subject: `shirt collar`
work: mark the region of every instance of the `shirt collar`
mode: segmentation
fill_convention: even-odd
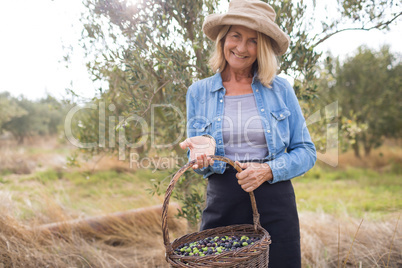
[[[216,73],[212,78],[212,82],[213,88],[212,86],[211,92],[214,92],[224,88],[223,86],[221,74],[220,72]]]
[[[213,88],[212,86],[211,92],[214,92],[224,88],[223,86],[221,74],[222,73],[218,72],[212,78],[212,82]],[[255,69],[252,81],[252,83],[253,85],[257,78],[257,72]]]

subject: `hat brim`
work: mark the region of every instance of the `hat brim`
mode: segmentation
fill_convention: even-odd
[[[273,42],[273,46],[274,50],[277,55],[283,55],[287,50],[289,46],[290,40],[289,36],[282,31],[278,26],[278,25],[271,21],[257,16],[251,16],[247,14],[236,12],[232,12],[229,14],[214,14],[207,16],[204,22],[202,27],[203,31],[207,37],[213,41],[215,41],[221,29],[226,25],[241,25],[251,29],[255,30],[264,34],[270,37]]]

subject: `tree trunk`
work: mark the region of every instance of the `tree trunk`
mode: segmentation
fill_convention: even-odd
[[[356,139],[356,142],[352,145],[354,152],[354,153],[357,158],[361,158],[360,154],[359,149],[358,141]]]
[[[371,146],[366,146],[368,147],[364,146],[364,156],[369,156],[371,151]]]
[[[370,140],[370,135],[368,138],[368,135],[363,135],[362,139],[363,143],[364,150],[365,154],[365,157],[369,156],[374,143],[374,140],[373,142],[371,138]]]
[[[371,151],[371,149],[373,146],[373,145],[370,141],[364,140],[364,156],[369,156]]]
[[[21,135],[19,137],[18,135],[17,142],[18,140],[18,145],[22,145],[24,142],[24,137],[25,136]]]
[[[157,219],[161,215],[163,206],[159,205],[136,209],[120,212],[99,216],[94,216],[81,219],[72,220],[42,225],[32,228],[41,231],[49,231],[55,233],[62,233],[73,229],[81,231],[82,234],[87,234],[92,232],[106,234],[112,234],[116,232],[116,226],[134,226],[144,228],[146,228],[146,224],[150,222],[145,219],[151,218],[152,220],[156,214]],[[179,204],[172,202],[168,208],[168,219],[172,228],[175,224],[171,221],[175,221],[177,212],[180,208]]]

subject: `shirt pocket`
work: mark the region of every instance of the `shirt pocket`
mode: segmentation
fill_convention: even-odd
[[[211,124],[211,122],[207,120],[205,121],[195,121],[192,126],[193,130],[194,130],[195,134],[194,136],[198,136],[206,134],[210,134]]]
[[[271,114],[274,119],[273,121],[275,129],[275,133],[277,134],[279,139],[283,142],[286,147],[289,143],[290,132],[289,123],[289,117],[291,114],[290,110],[287,108],[283,108],[281,109],[276,111],[272,111]]]

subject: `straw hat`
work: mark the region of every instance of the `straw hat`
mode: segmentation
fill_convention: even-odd
[[[232,0],[229,4],[229,9],[227,13],[221,14],[214,14],[207,16],[203,24],[203,30],[207,37],[213,41],[215,41],[219,32],[224,25],[241,25],[262,33],[270,37],[273,41],[273,47],[277,55],[281,55],[285,53],[289,45],[290,40],[288,35],[281,30],[275,22],[276,13],[272,7],[266,3],[259,0]]]

